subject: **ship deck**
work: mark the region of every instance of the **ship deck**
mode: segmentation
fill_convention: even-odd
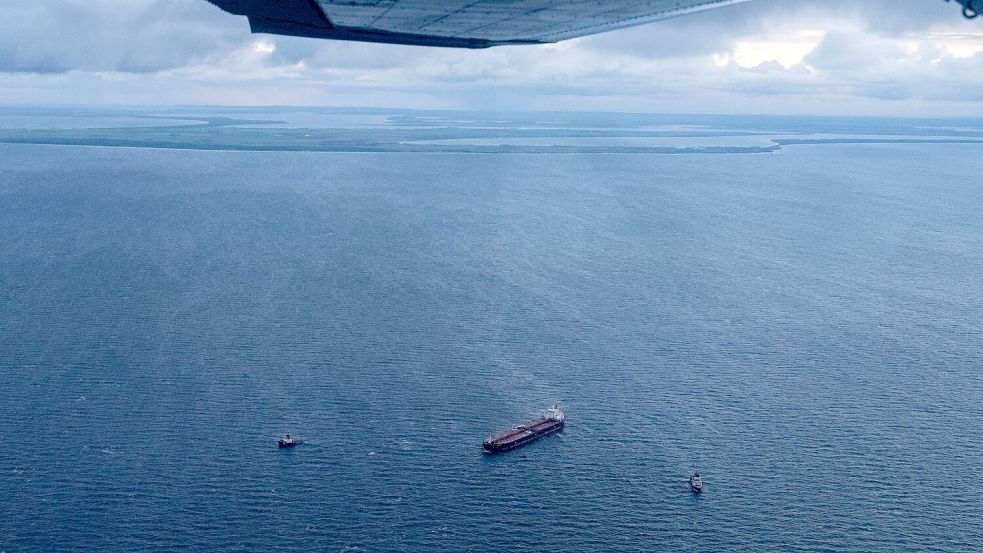
[[[521,441],[533,435],[538,434],[551,428],[562,424],[562,422],[547,418],[540,418],[505,432],[493,436],[488,439],[486,443],[497,446],[506,446],[515,442]]]

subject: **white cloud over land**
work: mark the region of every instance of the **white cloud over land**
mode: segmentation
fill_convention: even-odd
[[[502,47],[478,51],[325,41],[249,34],[246,19],[225,14],[204,0],[46,0],[5,0],[0,15],[0,104],[91,104],[334,105],[442,108],[530,109],[581,109],[623,111],[872,114],[964,114],[983,117],[983,20],[964,20],[953,5],[937,0],[807,0],[795,3],[763,0],[701,14],[546,46]]]

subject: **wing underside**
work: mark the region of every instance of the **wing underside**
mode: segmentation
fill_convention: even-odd
[[[333,39],[451,47],[482,48],[499,45],[549,43],[747,1],[743,0],[279,0],[208,0],[226,11],[248,17],[253,32]]]

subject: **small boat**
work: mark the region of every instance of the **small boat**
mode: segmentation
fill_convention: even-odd
[[[277,440],[278,448],[286,448],[293,447],[300,442],[294,438],[289,434],[285,435],[287,436],[281,438]]]
[[[689,478],[689,482],[692,492],[698,494],[702,492],[704,483],[698,473],[694,473],[694,475]]]

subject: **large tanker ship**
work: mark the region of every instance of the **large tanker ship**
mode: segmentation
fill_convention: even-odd
[[[563,428],[565,416],[558,406],[554,405],[545,416],[518,426],[510,430],[487,438],[483,443],[483,448],[486,453],[496,453],[509,451],[532,442],[544,436],[558,432]]]

